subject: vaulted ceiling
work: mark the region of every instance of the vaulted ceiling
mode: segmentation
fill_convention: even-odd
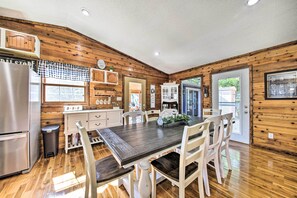
[[[257,4],[251,7],[247,6],[247,0],[189,0],[185,1],[179,0],[139,0],[135,1],[131,0],[49,0],[0,0],[0,15],[17,18],[65,26],[80,32],[165,72],[169,74],[204,64],[216,61],[295,40],[297,40],[297,0],[262,0]],[[80,12],[83,7],[89,11],[90,16],[85,16]],[[154,52],[160,52],[160,56],[155,56]]]

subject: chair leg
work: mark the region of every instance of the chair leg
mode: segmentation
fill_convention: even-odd
[[[209,185],[208,174],[207,167],[207,163],[204,163],[203,168],[203,176],[204,184],[205,192],[207,196],[210,196],[210,190]]]
[[[219,158],[220,170],[221,178],[222,178],[226,177],[224,176],[225,175],[224,172],[224,170],[223,158],[222,151],[223,151],[220,147],[219,152]]]
[[[156,172],[154,168],[152,168],[152,173],[151,171],[152,177],[152,198],[156,198]]]
[[[185,186],[184,185],[180,185],[179,188],[179,198],[185,198]]]
[[[230,170],[232,170],[232,166],[231,161],[229,149],[229,144],[226,145],[225,153],[226,151],[226,156],[228,164],[229,171]]]
[[[215,170],[218,183],[221,184],[222,184],[221,176],[220,171],[220,166],[221,168],[219,161],[219,155],[217,154],[214,159]]]
[[[93,184],[92,182],[91,187],[91,198],[97,198],[97,184]]]
[[[130,198],[134,198],[134,187],[133,176],[133,172],[131,172],[128,177],[129,181],[129,192]]]
[[[140,173],[139,169],[139,165],[137,164],[135,165],[136,175],[136,180],[139,180],[140,176],[140,174],[139,171]]]
[[[203,183],[203,178],[201,173],[198,177],[198,181],[199,195],[200,198],[204,198],[204,194]]]
[[[89,190],[90,188],[89,183],[89,179],[87,175],[86,173],[85,189],[85,196],[83,197],[88,198],[89,194]]]

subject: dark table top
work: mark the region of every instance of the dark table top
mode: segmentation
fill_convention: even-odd
[[[173,127],[161,127],[157,126],[156,122],[150,122],[148,123],[143,123],[121,126],[103,129],[98,129],[97,131],[102,139],[106,143],[121,166],[127,165],[130,163],[141,159],[178,145],[181,143],[183,133],[184,125],[181,125]],[[195,118],[188,124],[191,125],[203,122],[203,118]]]

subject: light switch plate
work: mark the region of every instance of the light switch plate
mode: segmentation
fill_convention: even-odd
[[[122,97],[117,97],[116,101],[117,100],[118,101],[122,101]]]
[[[274,139],[274,134],[272,133],[268,133],[268,139]]]

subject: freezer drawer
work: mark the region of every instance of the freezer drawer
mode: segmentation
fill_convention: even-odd
[[[16,134],[2,135],[0,137],[0,160],[1,158],[0,165],[0,177],[14,173],[22,171],[29,168],[28,147],[28,133],[14,133]]]

